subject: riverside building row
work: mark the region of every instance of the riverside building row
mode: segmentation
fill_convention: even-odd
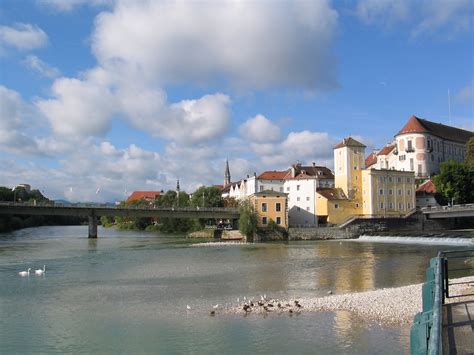
[[[393,217],[404,216],[414,211],[417,203],[415,185],[415,178],[425,178],[439,171],[439,163],[451,159],[459,161],[464,160],[466,143],[474,133],[424,120],[412,116],[405,125],[397,134],[393,142],[382,149],[365,157],[366,146],[351,137],[346,138],[334,147],[334,171],[314,163],[308,167],[298,163],[285,170],[279,171],[265,171],[259,175],[255,174],[236,182],[231,182],[229,165],[227,161],[222,196],[234,198],[238,200],[249,199],[255,206],[259,219],[259,225],[265,227],[271,220],[283,227],[313,227],[323,224],[339,224],[354,217]]]

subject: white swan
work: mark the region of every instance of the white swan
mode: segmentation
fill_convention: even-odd
[[[22,271],[18,273],[19,276],[24,277],[29,276],[31,268],[27,268],[29,269],[26,271]]]
[[[38,275],[42,275],[44,274],[46,270],[45,269],[45,265],[43,265],[43,269],[39,269],[35,270],[35,274]]]

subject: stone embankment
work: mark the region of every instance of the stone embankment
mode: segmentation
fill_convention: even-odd
[[[402,287],[381,289],[372,291],[335,295],[313,298],[302,298],[287,300],[275,300],[264,298],[256,300],[250,300],[242,304],[229,308],[228,313],[249,314],[286,313],[290,315],[301,312],[334,311],[344,310],[354,312],[365,318],[389,324],[412,323],[414,315],[422,310],[422,284],[416,284]],[[453,280],[458,284],[450,286],[450,294],[472,294],[474,290],[474,276]],[[460,300],[453,298],[447,302],[455,302]]]

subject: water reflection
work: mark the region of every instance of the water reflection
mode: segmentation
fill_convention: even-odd
[[[98,239],[86,239],[86,227],[49,227],[17,232],[0,239],[0,336],[0,352],[142,352],[256,352],[348,352],[375,352],[390,348],[404,352],[409,340],[404,328],[377,328],[348,312],[326,312],[296,316],[279,315],[239,317],[223,316],[209,317],[209,309],[215,304],[236,303],[236,297],[266,295],[278,298],[325,295],[329,290],[338,293],[396,286],[423,281],[428,258],[436,253],[439,247],[402,246],[345,242],[322,242],[279,244],[261,244],[225,247],[191,247],[184,239],[112,230],[100,230]],[[27,265],[38,268],[45,263],[47,270],[45,277],[19,278],[16,273]],[[186,304],[192,305],[192,312],[186,312]]]

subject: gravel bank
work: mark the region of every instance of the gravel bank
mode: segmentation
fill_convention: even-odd
[[[344,310],[354,312],[366,318],[389,324],[411,323],[415,314],[421,311],[422,307],[421,284],[416,284],[395,288],[389,288],[357,293],[341,294],[315,298],[303,298],[287,300],[281,300],[263,299],[249,301],[228,309],[228,313],[247,314],[286,313],[291,314],[302,312],[331,311]],[[459,294],[474,293],[474,276],[449,281],[452,283],[464,283],[450,286],[450,294]],[[454,299],[449,299],[451,303],[459,300]]]

